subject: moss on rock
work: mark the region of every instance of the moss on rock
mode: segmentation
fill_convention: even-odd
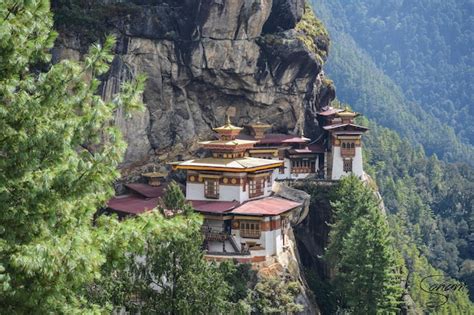
[[[294,29],[299,33],[297,37],[300,41],[302,41],[307,48],[318,56],[322,64],[326,59],[328,54],[329,42],[329,35],[326,29],[321,21],[317,19],[310,4],[307,1],[305,7],[305,12],[302,18],[298,23]]]

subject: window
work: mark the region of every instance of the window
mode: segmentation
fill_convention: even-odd
[[[355,143],[352,141],[343,141],[341,145],[341,155],[344,157],[351,157],[355,156]]]
[[[261,233],[260,228],[260,222],[254,221],[241,221],[240,224],[240,236],[246,238],[260,238]]]
[[[207,198],[211,198],[215,199],[219,198],[219,194],[218,192],[219,190],[218,179],[205,179],[204,184],[205,197]]]
[[[291,172],[294,173],[310,173],[311,171],[311,164],[312,162],[308,159],[296,159],[291,161],[292,163],[292,167]]]
[[[251,198],[263,195],[264,191],[264,179],[260,178],[254,178],[256,179],[251,179],[249,182],[249,194]]]
[[[344,159],[343,162],[343,171],[346,172],[352,172],[352,159]]]

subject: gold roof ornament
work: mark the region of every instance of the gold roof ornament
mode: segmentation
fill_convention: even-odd
[[[336,115],[342,118],[354,118],[358,116],[359,114],[350,110],[347,106],[346,106],[344,110],[337,113]]]
[[[243,128],[235,126],[231,124],[229,115],[226,115],[226,122],[223,126],[215,128],[212,129],[217,132],[219,135],[220,140],[234,140]]]
[[[168,175],[168,174],[164,172],[160,172],[152,171],[154,172],[142,173],[142,176],[148,179],[148,184],[151,186],[159,186],[161,185],[161,181],[165,179]]]
[[[233,130],[237,131],[238,129],[239,133],[243,128],[232,125],[230,120],[230,116],[228,115],[226,115],[226,123],[222,126],[214,128],[212,129],[215,131],[219,133],[222,131],[226,131]]]
[[[251,129],[251,131],[255,139],[260,139],[264,138],[264,134],[266,130],[271,128],[273,126],[272,125],[264,123],[261,122],[259,118],[256,123],[253,123],[248,125]]]
[[[256,128],[267,129],[272,127],[272,125],[265,123],[261,122],[259,118],[256,123],[249,124],[248,126],[253,127],[251,128]]]
[[[142,176],[146,177],[157,178],[163,178],[168,176],[168,173],[162,172],[149,172],[147,173],[142,173]]]

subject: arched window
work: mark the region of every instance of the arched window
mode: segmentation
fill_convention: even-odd
[[[355,148],[355,144],[353,143],[351,143],[351,147],[352,149]]]
[[[346,148],[346,144],[344,141],[342,144],[342,148],[345,149]]]

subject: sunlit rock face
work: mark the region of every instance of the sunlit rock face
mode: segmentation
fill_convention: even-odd
[[[99,32],[116,34],[118,38],[116,56],[109,74],[105,77],[102,92],[104,97],[110,97],[119,90],[120,83],[140,73],[146,74],[147,80],[143,98],[147,110],[125,117],[119,110],[116,120],[129,144],[123,165],[124,173],[140,171],[154,163],[167,161],[196,153],[196,141],[212,137],[211,128],[223,123],[225,114],[229,114],[234,124],[245,125],[258,119],[272,124],[275,132],[301,133],[314,138],[320,133],[315,117],[315,112],[330,102],[334,97],[334,89],[325,83],[321,60],[303,44],[294,28],[304,13],[304,0],[176,0],[90,1],[76,9],[52,1],[60,34],[54,53],[55,59],[80,57]],[[82,21],[80,16],[87,16],[88,20]],[[71,18],[71,13],[79,16]]]

